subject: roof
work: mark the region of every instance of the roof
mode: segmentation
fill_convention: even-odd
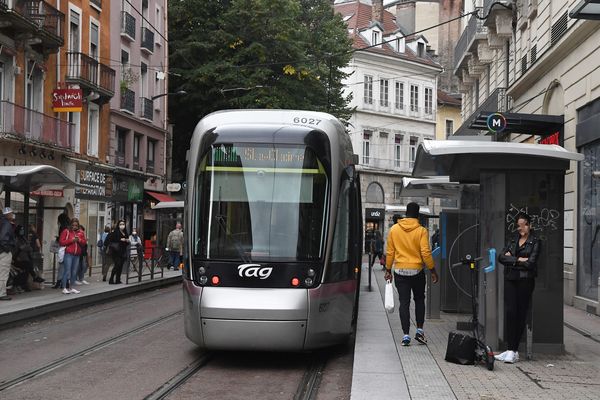
[[[425,140],[418,148],[412,175],[416,177],[437,176],[449,176],[451,180],[463,183],[479,183],[479,175],[482,170],[545,170],[564,171],[570,168],[570,161],[582,161],[584,158],[583,154],[571,152],[557,145],[516,143],[510,142],[475,141],[455,140],[445,141]]]
[[[457,98],[446,92],[442,90],[438,89],[437,94],[437,100],[438,104],[443,104],[447,105],[460,107],[462,102],[460,98]]]
[[[448,176],[442,176],[438,177],[431,177],[422,179],[405,177],[402,178],[403,184],[400,193],[400,197],[428,197],[452,199],[458,198],[460,193],[460,187],[458,182],[451,182]]]
[[[172,202],[176,201],[176,199],[168,195],[163,193],[150,191],[146,191],[146,193],[155,199],[160,202]]]
[[[388,213],[405,213],[406,211],[406,205],[385,205],[385,212]],[[418,212],[422,215],[426,216],[430,216],[433,214],[428,206],[420,206],[420,211]]]
[[[358,1],[334,4],[334,11],[347,18],[346,23],[350,31],[349,35],[353,41],[353,47],[356,49],[363,49],[372,45],[364,39],[360,32],[370,28],[372,24],[372,6]],[[370,53],[375,53],[415,62],[439,68],[441,69],[440,65],[432,60],[428,57],[419,57],[406,45],[404,53],[397,52],[388,44],[383,43],[381,47],[374,47],[363,50]],[[384,9],[382,13],[383,17],[383,37],[387,36],[399,31],[404,34],[396,23],[396,19],[394,14]],[[405,40],[410,41],[413,36],[408,35]]]
[[[8,190],[16,192],[24,192],[28,193],[32,191],[43,190],[58,190],[66,188],[83,187],[88,187],[85,185],[81,185],[73,181],[69,178],[59,169],[50,165],[28,165],[24,166],[0,166],[0,183],[3,184],[3,190]]]

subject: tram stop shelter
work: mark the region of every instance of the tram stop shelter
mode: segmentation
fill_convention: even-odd
[[[0,193],[4,192],[4,206],[9,207],[11,204],[11,193],[21,193],[23,196],[24,213],[23,211],[24,220],[23,225],[27,231],[28,228],[30,193],[34,191],[42,192],[52,190],[62,190],[66,188],[86,187],[73,181],[69,178],[59,169],[53,166],[47,165],[26,165],[22,166],[0,166]]]
[[[531,335],[532,351],[543,353],[560,353],[564,352],[563,333],[563,303],[564,179],[565,171],[570,168],[570,161],[583,161],[583,155],[569,151],[557,145],[529,144],[506,142],[454,141],[425,141],[418,148],[413,171],[413,177],[448,176],[451,181],[467,184],[479,184],[479,209],[477,218],[479,222],[478,255],[484,257],[480,267],[488,266],[488,249],[493,248],[500,252],[511,235],[516,235],[516,217],[519,212],[527,212],[532,218],[532,227],[535,233],[542,241],[541,251],[532,306]],[[498,264],[495,271],[486,275],[485,286],[483,273],[479,273],[479,320],[483,325],[485,341],[495,349],[503,347],[505,335],[503,289],[503,267]]]

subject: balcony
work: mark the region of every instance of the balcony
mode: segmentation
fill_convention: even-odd
[[[1,0],[0,3],[0,31],[5,34],[29,45],[35,50],[41,53],[46,54],[55,53],[64,44],[63,35],[63,27],[65,18],[64,14],[45,1],[39,0],[22,1],[12,0]]]
[[[458,41],[454,53],[454,59],[455,63],[454,68],[454,74],[458,76],[459,70],[469,57],[469,54],[473,52],[477,52],[477,41],[483,40],[487,40],[487,27],[483,25],[483,21],[478,19],[476,15],[472,15],[469,20],[465,29]],[[481,8],[477,9],[481,14]]]
[[[122,11],[121,16],[121,36],[131,41],[135,41],[136,33],[136,21],[134,16],[125,11]]]
[[[115,154],[115,164],[118,166],[122,167],[126,167],[125,157],[125,153],[123,152],[116,151]]]
[[[127,88],[122,88],[121,91],[121,96],[120,109],[123,111],[129,112],[130,113],[135,114],[135,92]]]
[[[153,121],[153,102],[152,100],[148,98],[142,97],[141,100],[141,112],[140,114],[141,118],[145,119],[151,122]]]
[[[144,27],[142,27],[142,34],[141,49],[149,53],[153,53],[154,51],[154,32],[148,28]]]
[[[101,11],[102,9],[102,0],[90,0],[90,5],[94,6],[96,8]]]
[[[369,156],[367,160],[363,157],[362,161],[364,162],[361,165],[368,168],[373,168],[410,174],[412,171],[412,164],[413,162],[394,159],[373,157],[374,156]]]
[[[501,87],[495,89],[485,101],[467,118],[465,120],[461,126],[454,134],[455,136],[470,135],[476,135],[480,131],[471,129],[470,127],[480,113],[484,111],[493,112],[501,112],[499,113],[507,112],[509,108],[509,104],[508,97],[506,93],[506,88],[499,88]]]
[[[490,47],[494,48],[496,39],[493,37],[496,36],[503,39],[502,42],[508,40],[512,37],[513,21],[513,15],[512,11],[514,0],[485,0],[483,15],[487,15],[489,17],[482,23],[490,29]]]
[[[0,128],[2,133],[16,136],[17,140],[25,140],[39,143],[47,145],[51,147],[72,150],[72,139],[74,132],[74,125],[68,122],[6,101],[0,101]]]
[[[78,84],[87,92],[96,91],[100,96],[98,103],[105,103],[113,97],[115,84],[115,70],[101,63],[89,56],[79,52],[67,52],[67,61],[68,69],[66,79],[67,83],[73,83]]]

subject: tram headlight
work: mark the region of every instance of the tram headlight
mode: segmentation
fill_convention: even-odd
[[[205,275],[206,271],[206,269],[202,266],[198,268],[198,273],[201,275]]]
[[[307,271],[307,276],[310,277],[314,277],[316,273],[314,269],[313,270],[312,268]]]
[[[208,282],[208,277],[204,275],[199,278],[200,282],[200,283],[204,285],[205,284]]]
[[[312,286],[314,282],[312,278],[308,277],[309,278],[306,278],[304,282],[306,286]]]

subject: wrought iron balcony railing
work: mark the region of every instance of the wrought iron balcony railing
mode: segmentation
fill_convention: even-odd
[[[142,27],[142,34],[141,49],[149,52],[152,53],[154,52],[154,32],[148,28],[144,27]]]
[[[135,92],[127,88],[122,88],[121,91],[121,98],[120,109],[123,110],[127,111],[131,113],[135,113]]]
[[[66,81],[78,83],[92,90],[96,90],[102,95],[109,97],[114,96],[115,78],[115,70],[101,63],[89,56],[79,52],[67,52],[67,58],[68,68]]]
[[[74,124],[53,117],[34,110],[23,107],[7,101],[0,101],[0,128],[3,133],[10,134],[32,141],[52,146],[72,150],[72,140],[74,132]]]
[[[476,15],[472,15],[469,20],[467,25],[456,45],[454,53],[454,63],[455,61],[454,70],[455,74],[456,74],[464,59],[466,54],[469,50],[476,39],[487,39],[487,27],[483,25],[483,20],[480,20]],[[481,15],[481,8],[476,9]]]
[[[141,117],[150,121],[153,121],[153,102],[152,100],[148,98],[142,97],[141,100]]]
[[[135,40],[136,34],[136,21],[133,15],[125,11],[122,11],[121,16],[121,34],[128,36],[131,40]]]
[[[26,13],[27,17],[34,21],[38,26],[41,29],[58,39],[62,42],[63,30],[62,32],[65,17],[64,14],[45,1],[39,0],[27,1]]]
[[[154,173],[155,169],[155,164],[153,160],[147,160],[146,165],[146,172],[153,173]]]

